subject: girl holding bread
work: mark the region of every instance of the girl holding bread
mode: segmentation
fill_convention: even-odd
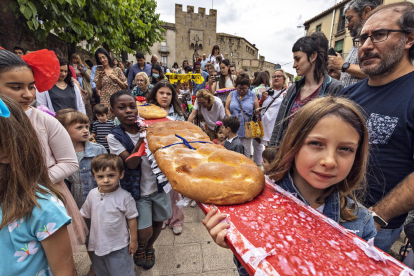
[[[120,121],[120,125],[111,130],[107,138],[108,144],[110,149],[110,153],[118,155],[123,159],[125,167],[124,176],[120,182],[122,188],[131,193],[136,202],[138,213],[138,248],[133,256],[134,262],[137,266],[141,266],[145,269],[151,269],[155,263],[155,251],[153,246],[160,233],[163,222],[171,217],[171,211],[170,196],[163,191],[163,184],[158,181],[151,168],[151,163],[146,155],[129,158],[132,154],[137,153],[144,140],[141,133],[145,131],[147,127],[139,127],[136,122],[138,114],[135,97],[131,95],[128,91],[118,91],[112,95],[110,99],[111,111]]]
[[[296,114],[289,126],[275,158],[270,165],[269,176],[275,183],[293,194],[307,205],[309,205],[338,223],[345,228],[354,231],[361,239],[368,240],[376,236],[376,232],[373,219],[369,211],[357,202],[355,191],[360,188],[360,183],[364,183],[368,153],[368,133],[364,118],[357,107],[350,100],[328,96],[311,101]],[[217,208],[209,212],[203,222],[215,242],[219,245],[227,248],[225,238],[229,224],[218,222],[228,216],[224,214],[217,214]],[[234,259],[240,274],[247,273],[235,257]]]
[[[157,105],[162,108],[168,112],[168,116],[176,121],[185,121],[180,104],[178,97],[178,95],[176,91],[169,81],[165,80],[162,80],[155,85],[148,97],[147,102]],[[163,229],[168,225],[172,230],[175,235],[181,235],[183,227],[184,217],[183,209],[178,208],[176,203],[181,200],[181,195],[174,190],[169,191],[170,196],[172,213],[172,217],[165,221],[163,225]]]

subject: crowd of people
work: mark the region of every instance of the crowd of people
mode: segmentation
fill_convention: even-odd
[[[92,264],[88,275],[134,275],[134,264],[150,270],[155,264],[154,244],[163,229],[168,226],[176,236],[183,232],[184,212],[177,204],[183,197],[172,189],[168,195],[162,187],[166,184],[156,177],[147,156],[137,154],[143,144],[146,128],[137,124],[137,96],[164,109],[171,120],[192,122],[202,128],[214,143],[250,157],[279,186],[365,240],[374,239],[374,245],[387,253],[402,231],[408,212],[414,209],[414,116],[414,97],[409,91],[414,85],[414,4],[405,1],[382,6],[380,0],[352,0],[345,7],[346,26],[353,38],[353,49],[344,61],[341,55],[328,55],[329,41],[320,31],[298,39],[292,47],[293,67],[301,78],[291,85],[284,70],[255,72],[251,75],[239,69],[221,54],[218,45],[190,65],[188,59],[167,69],[154,54],[147,63],[143,52],[136,52],[136,63],[124,63],[102,48],[96,50],[94,63],[75,53],[68,60],[59,49],[52,49],[57,58],[56,64],[39,69],[29,60],[23,47],[15,47],[12,52],[0,48],[0,241],[2,248],[0,255],[8,266],[0,265],[0,274],[76,275],[73,256],[85,244]],[[225,238],[229,224],[219,222],[226,216],[213,209],[202,222],[215,242],[227,248]],[[46,91],[37,91],[42,71],[55,70],[57,81]],[[199,74],[203,80],[171,84],[166,73]],[[263,138],[247,138],[246,123],[259,119],[263,126]],[[405,229],[408,238],[414,242],[413,223],[408,223]],[[239,274],[248,275],[240,262],[234,258]],[[224,88],[229,93],[216,93]]]

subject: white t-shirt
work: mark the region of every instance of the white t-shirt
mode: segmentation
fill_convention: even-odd
[[[273,101],[273,102],[271,106],[268,108],[266,112],[265,113],[266,108],[261,111],[261,118],[263,126],[264,135],[263,137],[263,141],[269,142],[271,137],[277,115],[280,108],[280,106],[283,100],[283,92],[277,99],[273,100],[280,92],[281,91],[274,91],[274,95],[272,96],[268,96],[265,101],[264,100],[262,107],[266,107]]]
[[[214,102],[211,110],[210,111],[206,108],[199,106],[196,99],[193,108],[200,111],[203,116],[205,121],[207,125],[210,130],[214,130],[217,121],[218,121],[222,120],[225,116],[225,112],[223,104],[220,98],[214,96]]]
[[[138,217],[138,213],[135,200],[130,193],[119,187],[116,191],[109,193],[100,193],[97,187],[90,191],[85,202],[80,211],[82,216],[91,220],[90,236],[88,246],[88,251],[94,251],[97,256],[102,256],[107,255],[112,252],[126,247],[129,243],[130,236],[126,219],[132,219]]]
[[[146,155],[141,157],[141,175],[140,188],[141,196],[146,196],[158,191],[157,183],[156,180],[156,176],[152,173],[151,165]],[[113,134],[108,134],[107,139],[108,144],[110,149],[110,153],[118,155],[127,149],[115,138]],[[134,145],[138,142],[140,134],[139,132],[136,134],[131,134],[126,132],[131,139]]]
[[[209,60],[211,64],[217,64],[216,58],[215,56],[210,54],[207,59],[208,62]],[[220,54],[222,58],[223,61],[224,57],[222,54]]]

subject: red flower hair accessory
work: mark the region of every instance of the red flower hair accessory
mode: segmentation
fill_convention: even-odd
[[[54,52],[46,49],[41,49],[43,50],[35,51],[23,56],[22,58],[32,69],[34,73],[35,83],[36,87],[39,92],[43,92],[48,90],[52,88],[58,80],[60,75],[60,64]]]

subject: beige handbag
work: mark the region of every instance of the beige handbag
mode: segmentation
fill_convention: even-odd
[[[240,101],[239,100],[239,105],[241,109],[245,122],[245,138],[263,138],[264,135],[262,123],[259,121],[260,122],[250,121],[248,122],[246,119],[244,112],[241,105]]]

